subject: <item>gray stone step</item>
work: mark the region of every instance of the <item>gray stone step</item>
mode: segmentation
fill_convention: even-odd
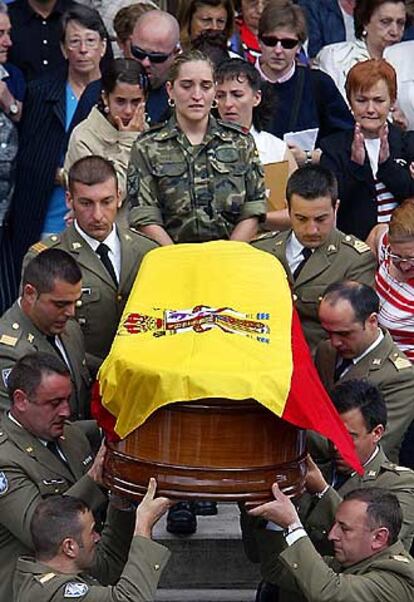
[[[256,593],[255,590],[220,589],[196,590],[192,589],[186,590],[170,590],[158,590],[155,600],[158,602],[254,602]]]
[[[160,596],[162,589],[177,590],[228,590],[227,595],[232,590],[255,590],[260,578],[258,566],[249,562],[244,553],[239,522],[239,512],[236,504],[218,504],[218,516],[197,516],[198,529],[194,535],[184,537],[171,534],[166,531],[166,524],[165,517],[156,527],[154,531],[154,539],[167,546],[173,554],[160,580]],[[238,598],[228,598],[233,601]],[[221,598],[212,598],[213,601]],[[240,598],[241,602],[246,598]]]

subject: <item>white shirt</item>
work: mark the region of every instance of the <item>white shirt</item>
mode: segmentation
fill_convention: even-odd
[[[263,165],[271,163],[280,162],[284,160],[287,149],[287,145],[284,141],[270,133],[263,131],[258,132],[253,125],[250,130],[250,134],[253,136],[259,155],[260,160]]]
[[[279,78],[276,79],[272,79],[267,76],[266,75],[263,71],[260,64],[259,57],[258,57],[255,64],[256,69],[258,70],[262,78],[266,81],[270,83],[283,83],[289,80],[294,75],[296,67],[296,63],[294,61],[292,65],[292,66],[288,72],[284,75]]]
[[[291,272],[293,275],[295,271],[304,258],[302,252],[305,247],[298,240],[293,230],[286,245],[286,258]],[[312,253],[315,250],[311,249]]]
[[[105,240],[101,242],[95,239],[91,237],[81,229],[76,220],[74,222],[75,229],[78,233],[92,249],[95,253],[98,246],[103,242],[109,249],[108,256],[112,262],[118,282],[120,281],[121,257],[121,247],[115,224],[113,226],[112,230]]]

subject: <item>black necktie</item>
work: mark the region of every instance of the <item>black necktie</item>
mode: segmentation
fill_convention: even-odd
[[[66,465],[67,463],[65,459],[63,457],[59,452],[58,446],[56,442],[52,440],[47,442],[46,446],[55,456],[58,460]]]
[[[67,366],[67,364],[66,359],[65,359],[61,350],[57,344],[55,335],[48,335],[50,336],[46,336],[46,338],[50,344],[54,349],[57,353],[60,359],[64,362],[65,366]]]
[[[334,382],[337,382],[340,378],[343,373],[347,368],[353,364],[353,360],[350,358],[343,358],[336,366],[334,374]]]
[[[118,280],[112,262],[109,257],[109,253],[110,249],[105,243],[100,243],[96,250],[96,254],[97,253],[106,269],[114,282],[117,287],[118,285]]]
[[[310,248],[304,247],[302,251],[303,260],[301,261],[294,271],[293,275],[293,279],[296,280],[303,268],[309,258],[312,254],[312,252]]]

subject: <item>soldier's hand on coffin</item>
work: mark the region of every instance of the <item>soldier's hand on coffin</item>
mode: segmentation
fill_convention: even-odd
[[[103,485],[103,469],[105,457],[107,449],[105,443],[106,442],[102,442],[92,465],[87,474],[91,478],[99,485]]]
[[[285,528],[295,523],[301,523],[294,505],[289,497],[282,493],[282,492],[276,482],[272,486],[272,492],[275,500],[261,505],[249,511],[248,513],[253,516],[261,517],[278,525]]]
[[[307,491],[311,494],[322,493],[326,488],[328,484],[319,468],[313,460],[309,453],[306,460],[307,464],[307,472],[305,480],[305,486]]]
[[[138,506],[136,514],[136,521],[134,534],[150,538],[152,534],[152,528],[173,504],[172,501],[165,497],[155,497],[157,485],[156,478],[150,478],[147,491],[143,499]]]

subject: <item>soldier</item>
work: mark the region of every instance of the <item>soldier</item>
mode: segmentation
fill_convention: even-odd
[[[263,170],[252,138],[238,126],[216,120],[209,114],[215,95],[212,63],[200,51],[190,51],[177,56],[171,69],[167,88],[171,105],[175,106],[174,115],[165,125],[158,126],[139,136],[132,150],[128,173],[128,199],[130,208],[129,219],[130,224],[163,245],[186,242],[201,242],[220,239],[248,241],[256,234],[258,221],[265,218],[266,206]]]
[[[294,172],[288,180],[286,195],[291,223],[291,230],[262,237],[253,243],[255,247],[269,252],[282,262],[292,286],[294,302],[299,314],[308,344],[313,352],[320,340],[327,337],[319,322],[318,315],[318,305],[327,286],[333,282],[346,278],[350,278],[373,285],[376,264],[374,256],[366,244],[352,236],[343,234],[335,228],[336,213],[339,204],[336,179],[331,172],[317,165],[307,165]]]
[[[268,533],[273,540],[273,550],[262,557],[262,571],[268,581],[278,584],[282,589],[279,598],[280,602],[290,601],[327,602],[350,602],[354,601],[369,602],[411,602],[414,597],[414,560],[405,550],[398,538],[402,517],[397,498],[392,494],[380,488],[357,489],[347,494],[337,509],[334,523],[328,536],[334,547],[334,557],[321,557],[312,544],[289,497],[283,494],[275,482],[272,489],[275,500],[251,510],[250,514],[270,521]]]
[[[68,368],[55,355],[39,352],[27,355],[17,361],[8,379],[8,387],[11,405],[10,411],[3,416],[0,428],[0,601],[12,600],[12,581],[16,560],[20,555],[30,552],[32,545],[29,526],[36,506],[42,499],[53,495],[65,493],[81,499],[95,510],[107,500],[101,489],[104,448],[99,451],[94,461],[89,444],[84,434],[74,425],[66,422],[70,415],[69,401],[72,387]],[[130,536],[133,523],[127,516],[120,527]]]
[[[136,511],[135,525],[128,560],[127,555],[130,541],[123,542],[116,530],[115,518],[119,501],[111,498],[107,522],[103,531],[101,540],[95,529],[94,517],[86,504],[69,496],[49,498],[39,503],[32,517],[31,530],[36,558],[21,558],[17,564],[14,585],[15,602],[56,602],[70,598],[92,602],[114,602],[120,600],[133,602],[154,600],[158,581],[170,555],[167,548],[151,540],[152,528],[169,506],[169,501],[162,497],[154,499],[156,487],[156,479],[150,479],[148,490]],[[120,573],[124,569],[118,581],[114,586],[104,586],[108,581],[107,570],[112,570],[116,563]],[[90,577],[91,570],[97,578]]]
[[[62,360],[69,368],[73,385],[71,401],[72,417],[78,419],[88,418],[90,413],[89,402],[89,392],[91,380],[86,364],[83,336],[80,327],[73,318],[75,311],[75,306],[81,295],[81,272],[75,260],[62,250],[56,249],[49,249],[28,263],[23,275],[22,286],[22,295],[0,319],[0,407],[9,408],[7,388],[8,377],[17,360],[26,354],[36,351],[42,351],[50,353]]]
[[[380,487],[394,494],[398,499],[402,512],[403,520],[399,536],[406,550],[410,551],[414,530],[414,472],[407,468],[395,465],[388,460],[380,446],[380,442],[386,427],[387,417],[385,402],[381,393],[376,386],[362,380],[350,380],[337,385],[330,395],[347,430],[353,439],[357,455],[364,469],[363,477],[351,470],[339,455],[333,451],[328,443],[327,455],[331,460],[320,469],[308,456],[308,467],[305,484],[307,492],[298,501],[298,510],[302,521],[313,544],[320,554],[333,554],[332,544],[327,539],[328,532],[334,523],[336,510],[342,499],[348,492],[360,488]],[[269,538],[262,522],[255,518],[251,518],[243,510],[241,514],[243,539],[248,557],[253,562],[259,562],[259,546],[263,554],[272,553],[273,542]],[[259,585],[260,601],[265,600],[267,596],[276,598],[274,584],[263,582]],[[267,545],[270,551],[265,552]]]
[[[76,302],[76,318],[83,331],[88,361],[93,367],[98,367],[109,352],[123,310],[142,260],[146,253],[157,246],[151,239],[115,224],[120,198],[115,169],[112,163],[99,156],[89,156],[76,161],[68,172],[68,183],[67,202],[73,213],[75,221],[61,235],[53,235],[31,247],[25,259],[25,266],[31,258],[47,248],[63,249],[73,257],[80,267],[82,274],[82,295]]]
[[[329,336],[329,341],[322,341],[316,351],[315,363],[322,381],[327,390],[331,390],[335,382],[365,378],[377,386],[384,396],[388,417],[388,427],[382,440],[382,448],[391,461],[398,462],[399,449],[404,435],[414,417],[414,366],[392,340],[388,332],[379,328],[378,323],[379,301],[378,296],[372,288],[366,285],[351,281],[344,281],[329,286],[324,295],[319,308],[319,318],[322,326]]]

